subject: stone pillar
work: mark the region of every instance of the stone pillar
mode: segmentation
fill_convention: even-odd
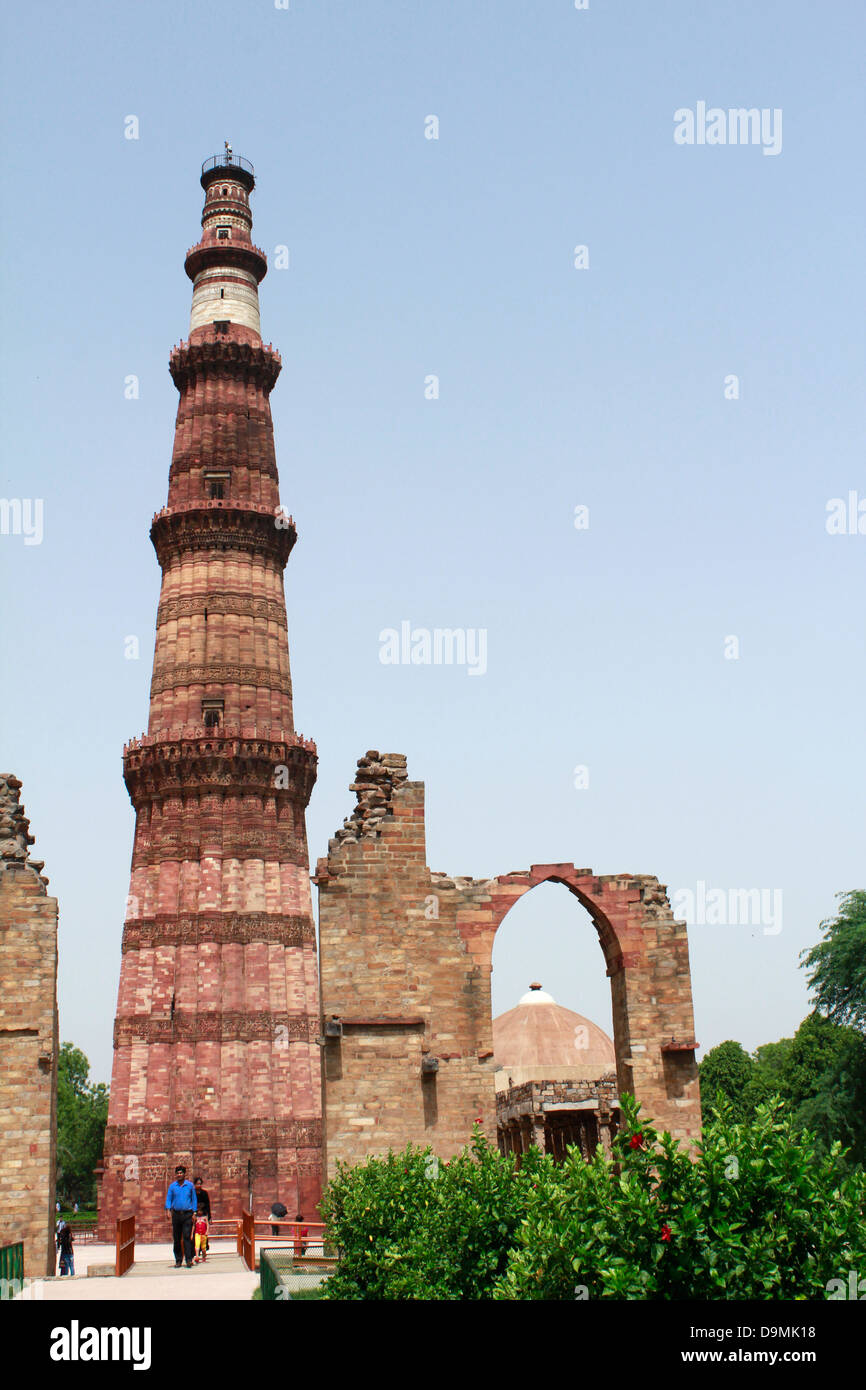
[[[612,1117],[610,1111],[600,1111],[598,1115],[598,1120],[599,1140],[605,1157],[610,1157],[612,1150],[612,1142],[611,1131]]]
[[[542,1155],[547,1152],[546,1130],[546,1122],[544,1114],[533,1114],[532,1119],[532,1125],[530,1133],[530,1142],[541,1151]]]

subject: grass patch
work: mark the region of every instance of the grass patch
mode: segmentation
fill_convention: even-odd
[[[319,1286],[291,1292],[289,1299],[279,1299],[273,1301],[318,1301],[323,1299],[324,1284]],[[262,1301],[261,1285],[254,1289],[252,1296],[252,1301]]]
[[[89,1225],[97,1223],[97,1213],[96,1209],[81,1209],[76,1213],[69,1209],[56,1214],[56,1220],[64,1220],[69,1226],[74,1228],[77,1225]]]

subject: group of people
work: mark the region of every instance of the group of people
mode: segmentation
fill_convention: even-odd
[[[210,1198],[201,1177],[196,1177],[193,1182],[187,1181],[185,1165],[179,1163],[175,1170],[175,1177],[166,1194],[165,1208],[171,1219],[175,1267],[179,1268],[184,1264],[188,1267],[206,1260],[211,1212]],[[298,1212],[295,1225],[291,1233],[297,1258],[303,1256],[307,1251],[310,1229],[305,1225],[302,1213]],[[279,1221],[289,1213],[284,1204],[276,1201],[271,1208],[272,1234],[280,1235]]]
[[[201,1177],[196,1177],[193,1182],[187,1181],[185,1165],[179,1164],[175,1170],[175,1179],[169,1186],[164,1207],[171,1218],[175,1267],[179,1268],[184,1264],[188,1269],[194,1264],[205,1262],[207,1257],[209,1224],[211,1219],[210,1199]]]
[[[200,1176],[188,1182],[185,1165],[179,1163],[175,1170],[175,1180],[168,1186],[164,1208],[171,1219],[175,1268],[206,1262],[211,1214],[210,1198]],[[66,1221],[57,1220],[56,1235],[60,1275],[74,1275],[74,1243],[72,1230]],[[296,1255],[301,1256],[306,1252],[309,1234],[308,1226],[303,1225],[303,1215],[299,1212],[296,1219],[297,1223],[293,1232]],[[280,1227],[276,1222],[289,1214],[284,1204],[275,1202],[271,1208],[272,1234],[280,1235]]]

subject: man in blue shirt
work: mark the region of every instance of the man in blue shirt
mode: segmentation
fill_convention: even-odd
[[[180,1268],[184,1260],[187,1268],[191,1268],[193,1261],[192,1228],[197,1206],[197,1198],[193,1183],[186,1180],[186,1170],[184,1165],[178,1165],[175,1170],[175,1180],[169,1186],[166,1197],[165,1208],[169,1214],[172,1222],[173,1244],[176,1268]]]

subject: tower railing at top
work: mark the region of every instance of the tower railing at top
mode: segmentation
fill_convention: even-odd
[[[140,737],[132,737],[123,747],[124,755],[148,748],[164,746],[169,743],[187,742],[204,739],[224,745],[237,741],[276,743],[299,747],[308,751],[317,752],[316,741],[304,737],[301,733],[269,727],[261,731],[254,725],[220,725],[209,727],[202,725],[187,724],[152,734],[142,733]]]
[[[203,162],[201,171],[203,175],[211,170],[224,167],[242,170],[254,177],[254,167],[251,162],[237,155],[224,153],[215,155]]]

